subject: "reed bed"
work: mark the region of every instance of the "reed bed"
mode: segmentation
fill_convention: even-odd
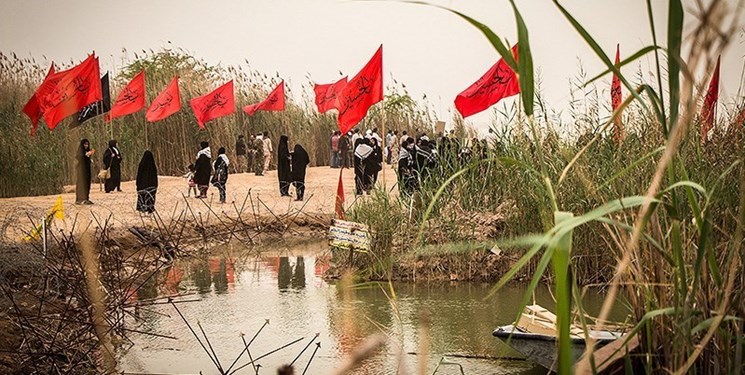
[[[608,293],[598,321],[601,327],[615,303],[630,304],[635,325],[624,340],[639,337],[640,348],[627,356],[627,372],[737,374],[743,371],[745,300],[743,293],[743,233],[745,222],[745,139],[739,103],[720,104],[718,121],[711,135],[702,139],[698,113],[715,60],[741,26],[741,6],[721,1],[694,4],[685,14],[680,1],[669,0],[666,48],[657,46],[651,3],[648,9],[654,43],[622,61],[623,66],[651,53],[656,60],[656,75],[637,74],[633,79],[624,76],[581,23],[557,1],[553,3],[608,69],[605,73],[572,86],[571,122],[567,123],[541,99],[539,79],[534,76],[527,27],[513,2],[521,61],[509,63],[520,76],[521,106],[496,111],[491,149],[485,157],[462,161],[453,155],[441,154],[440,170],[422,183],[421,192],[396,204],[379,197],[374,205],[354,207],[353,218],[371,223],[372,231],[382,234],[382,244],[369,258],[370,269],[391,263],[390,274],[396,268],[396,261],[380,261],[382,250],[402,237],[414,241],[391,251],[393,257],[436,250],[431,244],[477,240],[461,231],[447,230],[472,212],[499,212],[505,216],[505,228],[491,241],[519,257],[505,274],[495,275],[497,289],[519,275],[529,274],[530,286],[522,305],[530,300],[531,292],[543,279],[553,284],[558,320],[559,352],[558,373],[596,373],[598,365],[589,349],[576,367],[570,351],[569,325],[584,313],[579,285],[603,285]],[[613,71],[624,84],[625,102],[608,118],[600,117],[601,99],[611,96],[597,88],[597,77],[608,77]],[[446,9],[479,29],[505,60],[510,61],[509,46],[486,26],[465,15]],[[614,118],[621,117],[627,134],[621,143],[612,140]],[[390,206],[384,215],[399,215],[393,219],[407,224],[393,227],[379,217],[377,206]],[[695,18],[690,33],[683,35],[684,18]],[[456,253],[465,247],[444,246]],[[595,323],[582,318],[578,322],[584,326]]]
[[[200,141],[207,140],[212,147],[226,146],[229,157],[234,157],[234,146],[239,133],[247,136],[267,131],[276,148],[280,135],[288,135],[291,145],[300,142],[310,154],[311,166],[328,165],[331,133],[337,129],[335,112],[319,114],[314,104],[313,85],[310,79],[302,84],[300,95],[295,95],[290,84],[286,85],[286,110],[281,112],[259,112],[251,117],[241,110],[243,106],[261,101],[283,79],[277,75],[269,75],[251,68],[248,60],[237,66],[211,66],[183,49],[173,47],[156,51],[122,52],[122,67],[111,73],[111,92],[112,100],[134,75],[144,70],[146,77],[146,93],[148,100],[154,99],[177,74],[182,106],[181,111],[159,122],[146,123],[144,110],[106,123],[103,116],[97,117],[74,129],[69,128],[70,119],[63,121],[53,132],[46,129],[42,120],[36,136],[30,138],[31,122],[22,112],[22,108],[41,82],[51,62],[18,57],[13,53],[0,53],[0,129],[3,135],[0,142],[0,197],[46,195],[60,192],[63,186],[74,183],[75,152],[81,138],[88,138],[96,150],[94,171],[99,167],[109,139],[117,139],[123,156],[122,179],[134,179],[139,160],[144,150],[152,149],[161,175],[183,175],[193,161]],[[433,114],[428,105],[412,99],[403,84],[394,79],[386,85],[386,126],[402,130],[431,129]],[[235,114],[209,122],[204,130],[199,129],[188,102],[191,98],[205,94],[230,79],[234,80],[237,109]],[[362,129],[380,127],[382,115],[378,104],[358,127]],[[66,67],[57,62],[57,69]]]

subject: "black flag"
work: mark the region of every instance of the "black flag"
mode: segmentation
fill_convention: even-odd
[[[91,104],[85,107],[73,117],[73,120],[69,128],[75,128],[79,126],[84,122],[90,119],[103,114],[109,112],[111,108],[111,103],[109,85],[109,75],[108,72],[101,78],[102,100]]]

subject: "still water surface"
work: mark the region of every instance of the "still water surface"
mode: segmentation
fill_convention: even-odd
[[[522,286],[509,286],[487,299],[492,285],[484,283],[394,283],[395,299],[386,283],[348,289],[320,278],[328,266],[329,253],[322,242],[285,249],[271,249],[258,256],[249,256],[231,251],[199,259],[178,260],[147,283],[137,297],[143,300],[165,295],[190,294],[180,300],[197,300],[176,305],[195,331],[200,332],[196,322],[201,324],[222,367],[227,370],[243,348],[242,332],[249,341],[268,318],[269,323],[250,346],[251,355],[255,358],[302,337],[301,341],[259,360],[259,374],[274,374],[280,365],[292,362],[312,340],[312,344],[295,361],[296,374],[318,374],[330,374],[345,355],[350,352],[370,334],[385,333],[392,337],[382,350],[355,370],[355,374],[395,374],[399,363],[413,373],[419,364],[415,353],[420,351],[420,320],[425,310],[430,316],[428,374],[445,355],[455,355],[449,359],[462,365],[466,374],[540,374],[546,372],[522,360],[505,360],[497,358],[520,356],[490,335],[494,327],[513,322],[524,291]],[[144,307],[141,311],[142,321],[136,329],[174,337],[178,339],[130,335],[136,345],[120,355],[121,368],[127,372],[185,374],[219,374],[218,370],[172,305],[161,304]],[[536,302],[545,306],[554,306],[546,288],[535,295]],[[459,369],[453,365],[442,367],[438,374],[457,374]],[[256,374],[249,364],[236,374]],[[596,296],[590,296],[590,310],[602,301]],[[245,353],[232,370],[249,363]],[[316,341],[321,345],[313,357]]]

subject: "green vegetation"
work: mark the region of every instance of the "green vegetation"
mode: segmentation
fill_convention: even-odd
[[[730,4],[717,1],[694,7],[696,30],[684,39],[691,44],[684,57],[681,52],[684,13],[680,0],[670,0],[669,4],[667,48],[651,45],[623,60],[622,65],[632,63],[647,53],[655,53],[656,71],[673,72],[663,87],[663,77],[654,77],[648,84],[642,74],[632,80],[622,75],[584,26],[555,0],[556,7],[609,70],[573,88],[572,123],[568,125],[550,111],[541,98],[539,83],[533,80],[527,28],[514,6],[520,55],[519,62],[512,61],[506,44],[486,26],[462,14],[455,13],[479,29],[521,76],[521,108],[497,112],[497,121],[506,120],[508,131],[498,131],[487,159],[474,161],[466,166],[443,162],[414,199],[416,210],[409,221],[408,200],[393,204],[386,197],[376,196],[372,205],[353,207],[353,219],[369,223],[379,239],[367,268],[373,270],[390,263],[394,271],[397,258],[411,253],[426,254],[435,244],[474,241],[464,230],[447,230],[461,224],[472,213],[490,212],[504,215],[507,222],[499,242],[510,251],[525,247],[508,273],[498,276],[497,289],[522,272],[532,277],[529,290],[533,290],[542,279],[554,281],[560,337],[560,373],[571,373],[568,328],[573,316],[584,316],[577,285],[603,283],[609,290],[598,322],[605,320],[619,296],[631,305],[636,325],[627,339],[639,334],[641,348],[631,358],[648,373],[743,373],[745,300],[743,271],[745,215],[745,133],[737,119],[741,105],[728,106],[709,139],[700,139],[697,115],[708,79],[695,72],[712,72],[716,57],[725,48],[741,22],[726,11]],[[620,76],[627,98],[611,118],[598,118],[600,104],[593,82],[612,71]],[[621,145],[611,141],[613,120],[620,115],[627,134]],[[421,249],[412,249],[406,240],[397,248],[397,238],[415,239]],[[561,131],[567,128],[580,130],[576,140]],[[585,371],[601,364],[588,360],[580,364]],[[392,262],[383,251],[394,245]],[[530,300],[530,291],[524,296],[523,305]],[[407,223],[391,227],[390,221]],[[667,54],[664,66],[659,54]]]

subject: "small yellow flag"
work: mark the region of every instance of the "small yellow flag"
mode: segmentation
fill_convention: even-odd
[[[45,218],[45,222],[47,226],[55,219],[64,219],[64,207],[63,200],[61,196],[59,196],[56,201],[54,205],[50,209]],[[39,238],[41,234],[43,229],[43,225],[39,224],[23,239],[26,241],[30,241]]]

